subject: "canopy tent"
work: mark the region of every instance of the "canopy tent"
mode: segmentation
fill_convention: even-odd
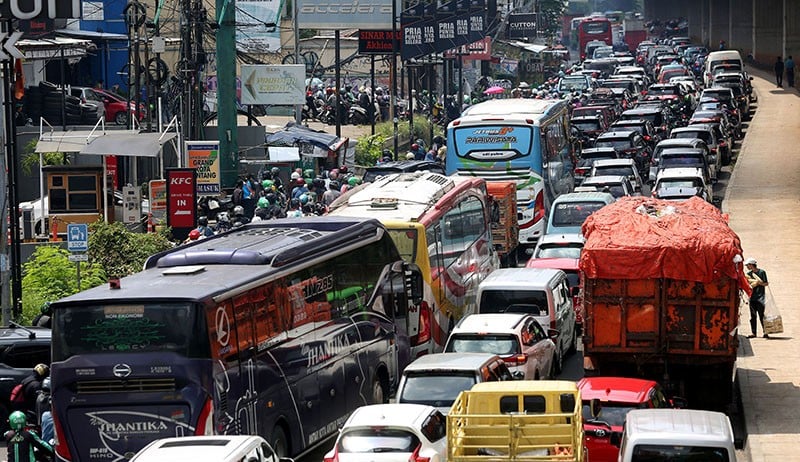
[[[310,157],[324,158],[328,156],[328,151],[337,152],[343,147],[347,147],[348,138],[341,138],[323,131],[318,131],[290,122],[281,130],[271,134],[266,134],[266,144],[271,147],[272,146],[300,147],[300,154]]]

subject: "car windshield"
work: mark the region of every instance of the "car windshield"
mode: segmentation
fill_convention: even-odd
[[[590,215],[604,206],[606,202],[564,202],[556,204],[553,211],[552,224],[556,227],[564,227],[581,226],[589,215]]]
[[[635,174],[634,169],[630,166],[599,166],[595,165],[594,170],[593,176],[601,176],[605,175],[614,176],[631,176]]]
[[[582,408],[583,417],[585,421],[589,421],[593,420],[600,421],[607,423],[613,427],[621,427],[624,425],[626,416],[631,410],[639,408],[638,406],[634,406],[629,403],[609,402],[603,402],[601,408],[600,413],[595,417],[591,416],[590,402],[584,402]]]
[[[447,343],[446,352],[471,353],[489,353],[501,356],[506,356],[520,353],[520,347],[518,339],[513,334],[482,334],[453,334]]]
[[[631,141],[628,139],[604,139],[600,140],[596,140],[595,147],[610,147],[616,150],[625,150],[631,148]]]
[[[580,258],[580,255],[583,245],[579,243],[554,243],[550,244],[541,244],[534,258],[569,258],[576,259]]]
[[[588,84],[586,78],[563,78],[559,83],[559,89],[564,90],[572,91],[577,90],[583,90],[588,88]]]
[[[663,180],[656,186],[656,190],[660,189],[677,188],[698,188],[703,186],[700,179],[692,178],[688,178],[686,179],[671,179]]]
[[[546,293],[542,290],[484,290],[481,295],[481,299],[479,303],[482,313],[504,313],[502,312],[531,314],[535,316],[548,315],[548,302]]]
[[[631,89],[631,82],[622,80],[612,80],[608,81],[605,81],[602,85],[603,87],[614,88]]]
[[[708,144],[713,144],[712,141],[711,133],[704,131],[687,131],[685,132],[681,132],[673,133],[673,138],[684,139],[693,139],[697,138],[702,140]]]
[[[648,91],[648,95],[658,96],[671,95],[678,95],[677,87],[651,87]]]
[[[680,462],[684,461],[721,462],[732,460],[726,449],[719,447],[711,447],[693,446],[684,444],[675,446],[663,444],[654,445],[644,444],[637,444],[633,449],[631,462]]]
[[[616,152],[601,152],[603,151],[595,152],[587,152],[585,151],[580,154],[581,159],[595,161],[593,160],[608,159],[613,159],[617,158]]]
[[[601,130],[599,121],[579,121],[573,122],[573,126],[582,131],[596,131]]]
[[[596,183],[587,181],[583,184],[586,186],[592,186],[596,188],[596,190],[601,191],[609,192],[613,197],[618,198],[628,195],[623,185],[619,183]]]
[[[346,429],[340,438],[337,449],[341,453],[410,453],[414,451],[420,443],[419,438],[410,431],[393,428],[387,428],[379,426],[374,426],[367,428],[360,428],[349,430]]]
[[[642,119],[647,120],[651,122],[656,126],[661,125],[660,120],[661,122],[660,113],[658,112],[653,112],[651,113],[647,113],[639,114],[628,116],[629,120],[631,118]]]
[[[698,156],[676,155],[672,155],[666,156],[662,155],[660,163],[662,167],[679,167],[689,165],[694,165],[701,164],[702,160]]]
[[[476,382],[475,374],[471,372],[460,372],[450,371],[446,373],[432,373],[428,371],[409,373],[406,378],[402,393],[398,398],[398,403],[405,403],[422,404],[437,407],[450,407],[461,391],[471,389]]]

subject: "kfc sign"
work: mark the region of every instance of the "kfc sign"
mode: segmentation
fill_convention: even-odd
[[[173,169],[167,169],[167,225],[173,229],[173,235],[182,240],[186,238],[188,234],[196,225],[196,205],[197,199],[195,186],[196,180],[196,170],[188,168],[175,168]]]
[[[9,19],[29,20],[34,19],[56,19],[60,18],[77,19],[81,17],[81,0],[0,0],[0,18]]]

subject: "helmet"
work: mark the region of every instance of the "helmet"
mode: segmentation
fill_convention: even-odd
[[[348,171],[348,169],[346,165],[342,165],[339,170],[340,175],[341,174],[349,172]]]
[[[289,203],[289,208],[291,209],[295,209],[299,207],[300,207],[300,201],[297,199],[291,199]]]
[[[290,175],[291,180],[295,180],[299,178],[300,178],[300,174],[297,172],[292,172],[291,177]]]
[[[751,258],[746,259],[744,263],[746,265],[757,265],[757,261],[756,259],[751,257]]]
[[[419,148],[419,144],[415,143],[411,145],[411,149],[414,150],[420,149]]]
[[[413,160],[415,159],[415,155],[413,153],[409,152],[406,155],[406,159],[409,160]]]
[[[46,315],[50,315],[52,311],[50,302],[44,302],[41,307],[40,310],[41,314]]]
[[[273,193],[267,193],[264,198],[265,198],[269,205],[270,204],[275,204],[275,203],[277,199],[276,195]]]
[[[242,206],[238,205],[234,207],[233,211],[234,215],[243,215],[244,213],[244,209]]]
[[[314,170],[312,169],[307,169],[303,171],[303,177],[306,178],[314,178],[315,174]]]
[[[309,202],[309,198],[307,194],[302,194],[299,196],[299,200],[300,204],[304,205],[308,203]]]
[[[50,369],[48,368],[50,367],[45,364],[40,363],[33,367],[34,372],[41,377],[47,377],[49,374]]]
[[[260,198],[259,198],[257,203],[257,207],[262,208],[266,208],[269,204],[266,198],[267,197],[262,197]]]
[[[325,181],[321,178],[316,178],[312,180],[312,184],[314,188],[319,189],[324,189],[325,185]]]
[[[27,420],[24,412],[20,411],[15,411],[9,415],[9,422],[10,426],[13,430],[18,431],[22,430],[27,424]]]
[[[329,189],[333,191],[338,191],[340,187],[340,185],[338,181],[333,180],[329,182]]]
[[[304,178],[297,178],[295,181],[296,185],[299,186],[303,186],[307,183],[306,182]]]
[[[188,235],[189,239],[193,241],[199,239],[201,234],[200,233],[197,229],[193,229]]]
[[[280,173],[280,169],[277,167],[272,167],[271,170],[271,174],[273,178],[276,178]]]
[[[334,168],[330,171],[328,176],[329,176],[330,179],[337,179],[339,174],[339,170]]]
[[[353,176],[348,179],[348,185],[351,187],[353,187],[359,184],[361,184],[361,182],[360,178]]]
[[[198,225],[203,226],[208,226],[208,219],[206,216],[202,216],[198,218]]]
[[[262,181],[262,187],[265,189],[269,189],[274,185],[274,181],[269,179],[266,179]]]

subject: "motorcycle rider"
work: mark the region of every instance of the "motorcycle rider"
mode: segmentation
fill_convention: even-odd
[[[236,206],[233,210],[232,226],[235,227],[241,226],[250,223],[251,220],[245,214],[245,209],[241,206]]]
[[[213,229],[209,226],[208,222],[208,218],[206,216],[202,216],[198,218],[198,224],[197,231],[204,237],[209,237],[214,235]]]
[[[51,459],[53,455],[53,449],[48,443],[41,439],[35,431],[27,428],[27,419],[24,413],[20,411],[16,411],[11,413],[8,420],[11,430],[4,433],[7,444],[7,458],[8,462],[34,462],[37,460],[35,449],[39,451],[44,457]]]

